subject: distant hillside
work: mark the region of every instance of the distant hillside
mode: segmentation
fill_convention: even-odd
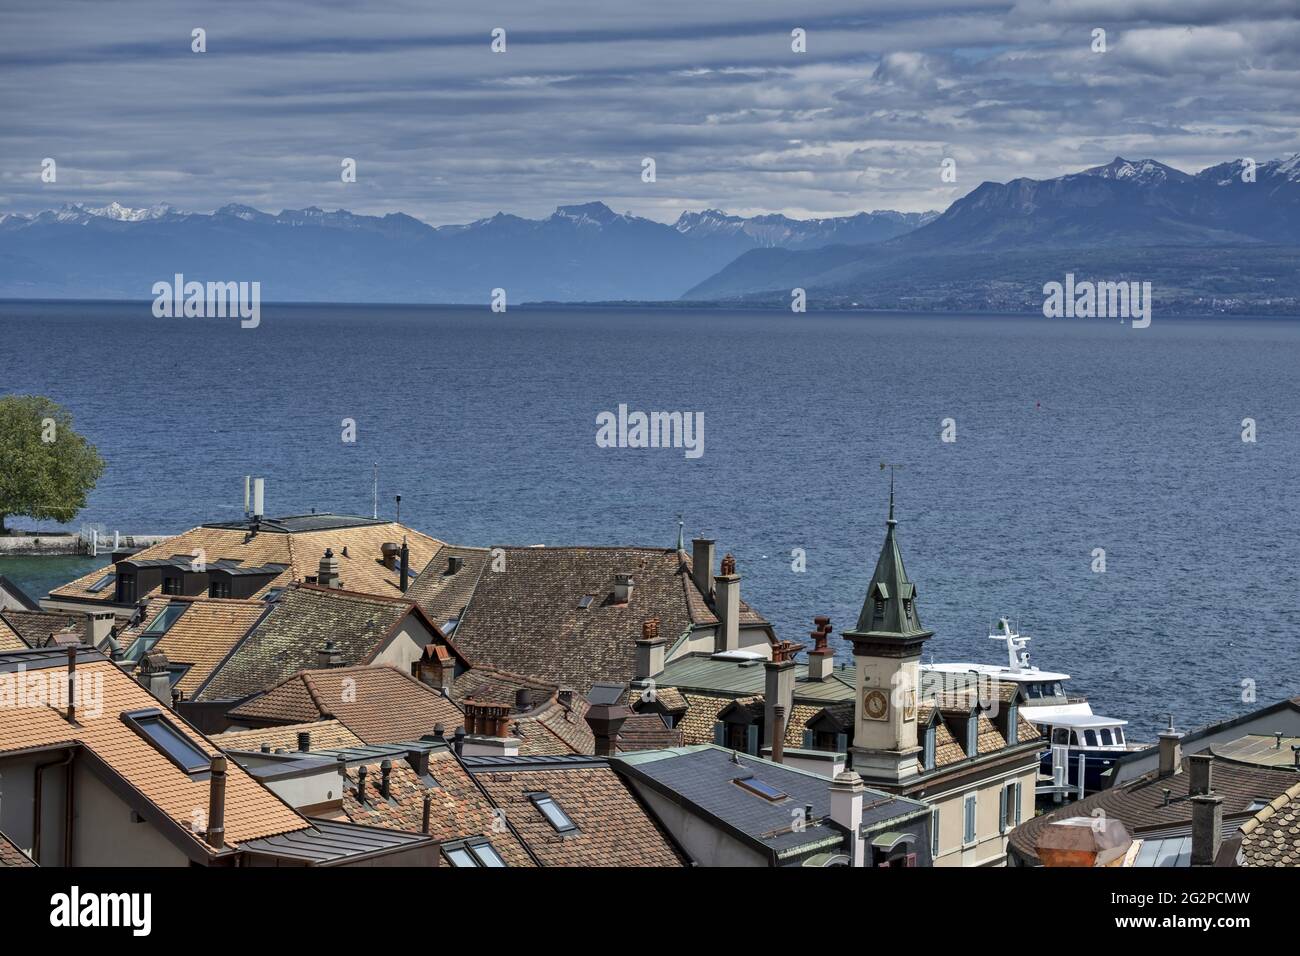
[[[560,207],[547,219],[533,220],[502,214],[468,224],[434,227],[400,213],[380,217],[311,208],[270,214],[244,205],[228,205],[210,214],[182,213],[165,204],[135,210],[116,203],[94,209],[77,203],[31,216],[0,215],[0,297],[150,298],[152,285],[179,273],[198,281],[261,281],[263,300],[464,303],[487,303],[494,288],[505,288],[509,301],[673,300],[747,250],[775,246],[805,249],[841,242],[870,243],[898,237],[938,215],[876,212],[830,219],[796,220],[781,216],[739,217],[712,210],[685,213],[672,225],[616,212],[600,202]]]
[[[762,249],[747,252],[682,297],[691,301],[788,301],[790,288],[805,288],[815,306],[856,304],[863,307],[985,309],[1041,305],[1041,284],[1071,271],[1083,276],[1153,281],[1159,303],[1182,310],[1300,312],[1300,154],[1257,166],[1255,182],[1242,182],[1242,161],[1223,163],[1191,175],[1152,160],[1122,160],[1051,180],[1018,179],[1006,184],[983,183],[932,221],[894,239],[865,248],[837,246],[814,250]]]

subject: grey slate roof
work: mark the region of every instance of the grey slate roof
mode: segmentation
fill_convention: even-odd
[[[247,853],[266,854],[285,859],[295,860],[309,866],[326,866],[354,863],[371,855],[388,853],[400,849],[409,849],[423,845],[432,846],[434,841],[427,836],[388,829],[322,819],[312,819],[312,827],[279,835],[244,842],[240,847]]]
[[[765,689],[765,671],[761,660],[750,664],[704,655],[688,655],[668,663],[663,673],[656,678],[656,686],[716,692],[721,696],[749,696],[763,693]],[[801,702],[827,704],[854,699],[856,673],[853,667],[836,668],[826,681],[811,681],[807,679],[807,664],[800,662],[795,667],[794,700]]]
[[[830,779],[708,744],[678,748],[622,754],[613,760],[614,767],[723,827],[756,848],[769,852],[777,862],[814,852],[838,849],[845,841],[845,832],[830,822]],[[920,802],[867,789],[863,824],[868,827],[888,821],[931,812],[928,806]],[[786,794],[786,799],[774,803],[745,789],[733,781],[750,776]],[[802,832],[794,831],[795,812],[811,804],[812,812]]]

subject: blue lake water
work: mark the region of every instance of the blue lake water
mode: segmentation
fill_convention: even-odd
[[[1260,703],[1300,693],[1300,516],[1292,486],[1300,466],[1300,322],[1160,319],[1142,331],[1104,320],[616,310],[519,310],[266,306],[257,330],[219,319],[154,319],[147,304],[0,303],[0,393],[44,393],[67,407],[110,465],[78,521],[138,532],[169,532],[242,514],[242,475],[265,475],[269,514],[324,510],[371,514],[372,463],[380,462],[381,513],[391,515],[400,492],[402,521],[443,539],[466,544],[672,544],[682,513],[688,537],[704,532],[736,556],[744,594],[786,638],[805,640],[815,614],[830,614],[837,634],[854,623],[882,539],[889,484],[878,463],[898,462],[899,537],[936,659],[1001,661],[1005,653],[985,636],[997,615],[1010,614],[1030,636],[1034,662],[1070,673],[1098,712],[1133,720],[1135,736],[1150,738],[1168,711],[1182,728],[1243,711],[1251,686]],[[631,409],[704,412],[705,454],[691,461],[681,450],[597,448],[595,416],[622,403]],[[1258,421],[1258,442],[1240,440],[1245,417]],[[344,418],[356,419],[356,444],[340,441]],[[939,440],[947,417],[956,420],[957,442]],[[1106,573],[1091,570],[1095,548],[1105,548]],[[796,548],[806,551],[806,572],[790,569]]]

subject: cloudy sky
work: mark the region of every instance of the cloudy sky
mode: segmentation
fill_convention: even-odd
[[[197,212],[238,201],[272,211],[311,205],[373,213],[403,211],[433,223],[466,222],[500,211],[543,217],[558,204],[601,199],[616,209],[670,222],[684,209],[715,207],[742,214],[838,215],[866,209],[940,209],[984,180],[1054,176],[1114,158],[1156,158],[1189,171],[1242,155],[1261,161],[1300,150],[1300,16],[1296,0],[892,0],[587,0],[342,2],[46,0],[0,11],[0,212],[28,212],[69,202],[147,204],[163,201]],[[358,182],[340,182],[342,158],[357,159]],[[40,182],[44,157],[57,160],[57,183]],[[191,32],[206,29],[207,53],[191,53]],[[945,156],[957,161],[956,184],[939,178]],[[641,182],[644,157],[656,160],[657,182]],[[807,31],[807,53],[791,51],[794,28]],[[489,49],[493,29],[506,30],[506,52]],[[1092,52],[1095,29],[1106,30],[1106,53]]]

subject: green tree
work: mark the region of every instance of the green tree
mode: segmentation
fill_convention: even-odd
[[[58,404],[43,396],[7,396],[0,398],[0,534],[5,533],[5,519],[11,515],[68,522],[85,506],[87,496],[106,466],[95,447],[73,429],[70,414]]]

